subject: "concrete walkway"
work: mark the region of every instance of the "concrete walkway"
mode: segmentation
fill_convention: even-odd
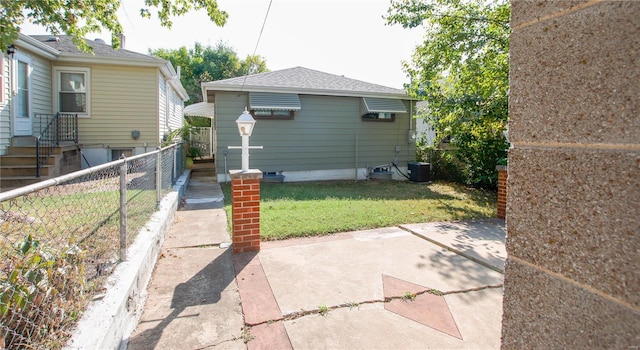
[[[129,349],[372,349],[463,348],[484,349],[500,348],[501,326],[505,228],[502,220],[416,224],[318,237],[263,243],[261,252],[232,255],[228,246],[230,241],[219,188],[212,178],[198,177],[192,179],[187,189],[183,208],[177,214],[177,221],[166,239],[148,291],[148,299],[139,325],[129,342]]]

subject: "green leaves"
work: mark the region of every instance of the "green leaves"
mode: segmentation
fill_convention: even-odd
[[[498,160],[505,157],[508,146],[502,134],[508,119],[508,84],[509,22],[510,10],[508,0],[482,0],[472,1],[450,0],[393,0],[386,18],[389,24],[399,24],[405,27],[423,27],[425,31],[425,41],[416,47],[410,62],[403,62],[404,69],[411,78],[411,84],[407,87],[411,95],[427,101],[428,107],[419,117],[426,118],[436,128],[437,142],[449,137],[457,158],[463,163],[462,174],[468,184],[481,187],[496,187],[497,173],[495,169]]]
[[[119,34],[123,32],[117,13],[120,6],[120,0],[65,1],[57,0],[44,1],[24,0],[0,0],[0,48],[3,52],[8,45],[13,44],[18,37],[19,28],[26,20],[44,26],[52,35],[63,33],[72,37],[73,42],[83,51],[90,53],[91,49],[83,39],[89,34],[105,30],[111,33],[112,45],[116,48],[120,46]],[[163,26],[171,28],[172,22],[170,18],[183,15],[192,10],[205,9],[212,22],[219,26],[224,26],[229,14],[219,9],[216,0],[145,0],[144,7],[140,9],[140,15],[144,18],[151,18],[155,12]]]
[[[210,81],[219,80],[251,74],[259,73],[268,71],[265,60],[259,56],[248,55],[244,61],[239,59],[233,48],[221,42],[214,47],[210,46],[203,46],[199,43],[195,43],[194,47],[190,49],[184,46],[176,50],[164,49],[152,50],[148,53],[157,57],[168,60],[175,66],[181,66],[181,81],[189,95],[189,104],[202,102],[202,96],[201,83]]]

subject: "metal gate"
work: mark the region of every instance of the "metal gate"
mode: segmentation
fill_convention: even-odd
[[[214,153],[213,144],[214,146],[213,133],[211,127],[191,127],[190,139],[191,147],[194,147],[198,149],[203,157],[212,157]]]

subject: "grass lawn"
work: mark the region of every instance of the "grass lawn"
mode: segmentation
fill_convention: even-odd
[[[356,230],[393,226],[401,224],[479,218],[496,217],[496,193],[467,188],[458,184],[441,182],[424,184],[419,184],[397,181],[333,181],[327,182],[281,183],[261,183],[261,230],[262,240],[275,240],[296,237],[321,235]],[[231,218],[231,205],[230,184],[221,184],[225,197],[225,207],[228,217]]]

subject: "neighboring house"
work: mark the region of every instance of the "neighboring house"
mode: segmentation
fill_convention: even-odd
[[[436,136],[436,132],[433,126],[429,123],[425,117],[428,112],[427,105],[427,101],[420,101],[416,103],[417,116],[416,121],[416,139],[420,140],[424,139],[424,144],[427,146],[434,146]]]
[[[81,53],[67,36],[20,35],[12,49],[2,53],[0,83],[0,153],[3,167],[10,165],[7,154],[11,152],[11,145],[28,144],[40,135],[47,124],[56,116],[66,124],[65,132],[82,151],[82,157],[73,157],[81,160],[83,168],[100,164],[119,158],[121,154],[134,155],[154,150],[170,132],[182,126],[184,101],[189,98],[179,80],[179,76],[169,61],[123,49],[117,50],[99,40],[86,42],[93,48],[93,53]],[[6,178],[10,171],[5,169],[1,177]],[[71,121],[77,114],[77,124]]]
[[[228,170],[241,169],[241,152],[236,149],[228,150],[228,146],[240,146],[241,140],[235,121],[246,108],[257,121],[250,141],[251,145],[265,148],[250,150],[250,168],[261,170],[268,177],[284,177],[284,181],[332,180],[341,179],[363,179],[380,175],[395,179],[406,179],[402,174],[407,174],[408,163],[415,161],[415,122],[412,116],[415,108],[413,100],[402,90],[364,82],[301,67],[210,82],[202,84],[204,103],[213,109],[217,145],[216,166],[219,181],[227,181]]]

